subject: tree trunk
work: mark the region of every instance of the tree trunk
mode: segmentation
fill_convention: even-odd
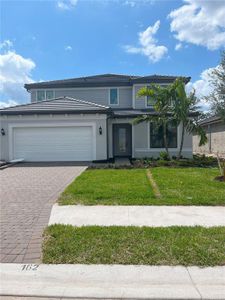
[[[168,145],[166,131],[166,122],[164,122],[163,125],[163,133],[165,148],[169,159],[170,161],[170,156],[168,148]]]
[[[181,157],[183,146],[184,138],[185,128],[183,122],[182,123],[182,130],[181,139],[179,151],[177,159],[179,160]]]

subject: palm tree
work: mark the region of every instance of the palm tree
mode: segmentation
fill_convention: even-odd
[[[171,93],[173,93],[172,111],[173,116],[177,123],[182,125],[181,139],[178,156],[177,158],[180,160],[182,153],[184,138],[185,131],[190,134],[196,133],[200,137],[199,146],[204,145],[207,141],[207,137],[205,132],[199,124],[199,118],[201,114],[198,107],[196,106],[197,102],[197,99],[195,95],[195,91],[193,91],[188,97],[185,90],[185,85],[182,79],[178,78],[171,86]]]
[[[159,85],[152,84],[150,87],[145,87],[140,89],[138,93],[139,98],[140,97],[144,96],[151,97],[155,101],[154,108],[156,114],[150,115],[144,115],[139,117],[134,120],[135,125],[136,124],[147,121],[155,123],[158,126],[162,126],[163,128],[163,136],[165,148],[167,155],[170,160],[170,156],[168,148],[167,129],[168,124],[171,120],[172,119],[171,114],[171,96],[172,96],[170,87],[162,87]]]
[[[182,78],[178,78],[174,83],[166,87],[162,87],[159,85],[152,85],[148,87],[145,87],[139,90],[138,95],[139,97],[144,96],[151,97],[155,101],[154,108],[156,114],[148,115],[143,115],[135,119],[134,122],[136,124],[147,121],[155,123],[158,126],[163,126],[163,136],[165,149],[170,160],[170,156],[168,148],[167,128],[170,121],[175,121],[178,127],[180,123],[182,127],[181,138],[178,155],[178,159],[180,159],[182,154],[184,139],[185,131],[190,134],[196,133],[200,137],[199,146],[204,145],[207,141],[207,137],[205,132],[199,124],[199,120],[202,115],[199,110],[197,106],[197,99],[194,91],[188,96],[185,90],[185,85]]]

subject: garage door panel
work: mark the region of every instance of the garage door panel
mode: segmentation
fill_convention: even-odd
[[[74,126],[72,127],[45,127],[13,128],[13,159],[23,158],[27,161],[85,161],[93,160],[93,126]]]

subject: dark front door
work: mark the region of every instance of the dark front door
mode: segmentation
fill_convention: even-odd
[[[113,142],[114,156],[131,156],[132,154],[132,126],[129,124],[114,124],[113,127]]]

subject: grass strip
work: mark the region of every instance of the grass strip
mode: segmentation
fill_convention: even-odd
[[[161,194],[159,189],[154,179],[150,169],[148,169],[146,170],[147,176],[151,185],[156,198],[161,198]]]
[[[155,228],[143,227],[119,227],[115,226],[109,227],[88,226],[79,228],[68,225],[52,225],[44,231],[43,254],[43,263],[52,264],[114,264],[159,265],[210,266],[225,265],[225,227],[215,227],[211,228],[197,227],[159,227]]]

